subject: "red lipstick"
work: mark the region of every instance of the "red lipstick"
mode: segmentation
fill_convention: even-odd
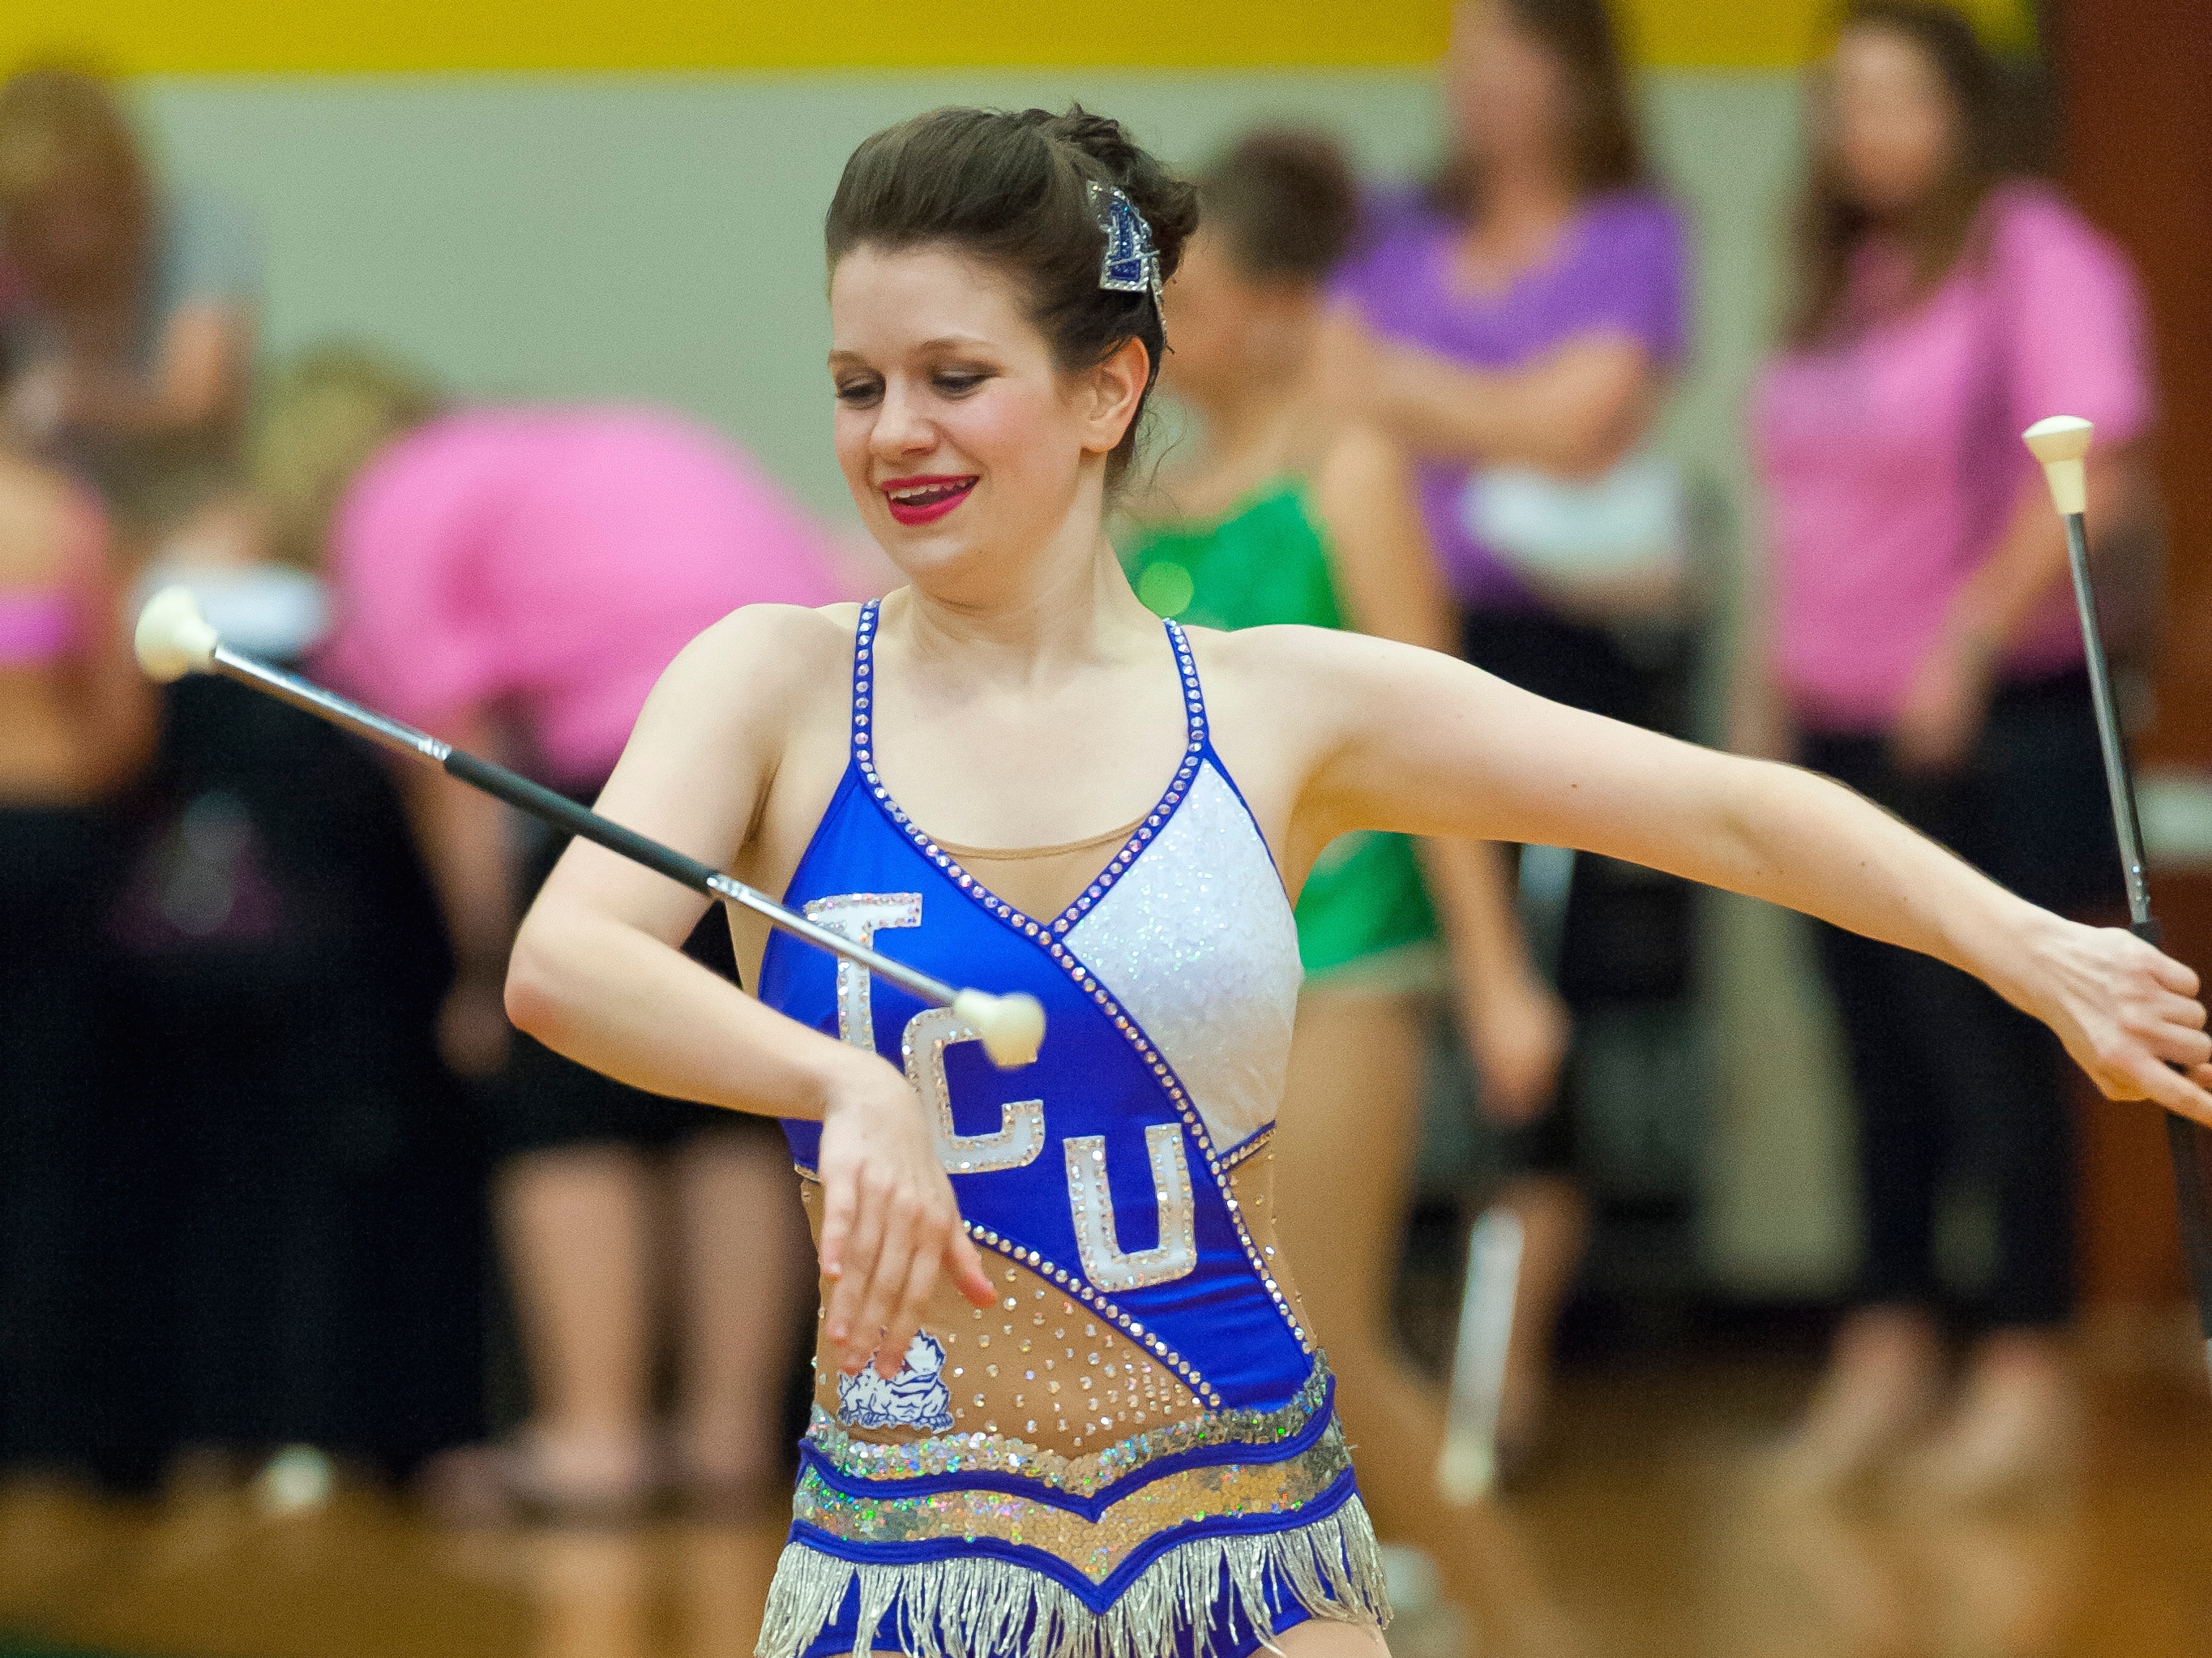
[[[978,480],[975,475],[925,475],[890,479],[879,485],[892,517],[901,525],[914,526],[929,523],[950,513],[965,499]]]

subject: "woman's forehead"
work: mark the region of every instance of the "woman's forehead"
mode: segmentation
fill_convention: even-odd
[[[830,296],[834,340],[839,349],[879,350],[895,344],[906,348],[957,337],[1012,346],[1036,337],[1015,284],[997,268],[940,243],[893,250],[863,245],[842,258],[831,275]]]

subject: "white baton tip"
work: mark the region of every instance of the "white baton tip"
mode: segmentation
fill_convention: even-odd
[[[993,1064],[1000,1069],[1016,1069],[1035,1062],[1045,1033],[1045,1015],[1041,1003],[1033,997],[1019,993],[1000,997],[974,990],[960,991],[951,1003],[951,1010],[974,1029]]]
[[[2042,466],[2056,510],[2063,517],[2086,512],[2087,503],[2085,459],[2090,448],[2094,430],[2092,423],[2081,418],[2061,415],[2047,418],[2034,424],[2023,433],[2023,442]]]
[[[2036,422],[2022,434],[2024,442],[2037,460],[2045,465],[2083,459],[2089,450],[2094,430],[2093,423],[2080,417],[2057,415]]]
[[[191,672],[207,667],[220,641],[216,631],[206,619],[194,594],[185,586],[171,586],[155,594],[142,610],[134,634],[134,649],[139,662],[150,679],[164,683],[174,681]]]

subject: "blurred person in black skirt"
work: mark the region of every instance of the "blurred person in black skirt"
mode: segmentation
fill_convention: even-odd
[[[105,965],[93,919],[108,870],[114,792],[143,760],[150,733],[151,698],[131,664],[113,590],[107,522],[95,499],[65,476],[13,450],[0,436],[0,1466],[48,1469],[83,1460],[93,1424],[86,1406],[94,1356],[83,1338],[92,1307],[87,1271],[94,1239],[91,1112],[111,1083],[101,1029]]]
[[[452,967],[440,917],[396,789],[374,750],[307,716],[218,679],[192,677],[162,692],[159,747],[134,797],[129,851],[106,921],[121,966],[114,1028],[129,1075],[112,1102],[102,1174],[112,1186],[103,1460],[125,1477],[169,1460],[204,1473],[238,1472],[279,1447],[307,1447],[396,1474],[482,1431],[483,1386],[483,1139],[435,1056],[434,1018]],[[276,663],[304,664],[326,630],[326,597],[313,564],[283,562],[240,479],[215,467],[201,474],[202,498],[161,533],[155,510],[140,511],[155,541],[137,596],[179,581],[191,587],[227,640]],[[163,480],[167,507],[179,504],[174,472]]]

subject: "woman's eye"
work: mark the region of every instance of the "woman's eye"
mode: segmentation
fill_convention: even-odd
[[[860,380],[839,383],[836,388],[836,396],[841,403],[851,407],[865,407],[878,400],[882,393],[880,382],[872,380]]]
[[[979,373],[957,371],[944,371],[933,375],[932,384],[940,394],[951,397],[964,396],[982,384],[988,376]]]

